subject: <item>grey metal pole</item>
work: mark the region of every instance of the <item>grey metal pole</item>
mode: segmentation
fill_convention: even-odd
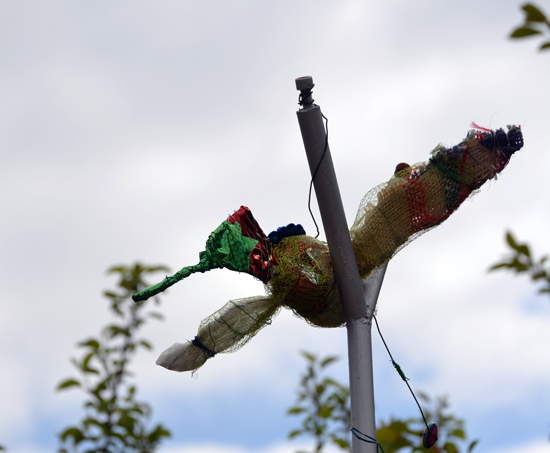
[[[367,305],[367,309],[369,322],[372,322],[372,317],[375,311],[376,305],[387,268],[387,265],[382,268],[368,276],[366,279],[362,280],[363,289],[365,300]]]
[[[376,435],[371,338],[371,322],[357,266],[331,156],[320,108],[312,102],[311,91],[314,85],[311,77],[296,78],[296,87],[301,93],[301,108],[297,113],[298,120],[311,173],[314,178],[314,185],[320,211],[333,265],[335,279],[337,283],[346,320],[348,348],[352,426],[358,430],[374,439]],[[372,305],[370,315],[372,315],[385,270],[367,281],[368,292],[372,293],[369,300]],[[377,453],[377,444],[359,441],[352,435],[352,448],[354,453]],[[368,283],[378,283],[378,289]]]

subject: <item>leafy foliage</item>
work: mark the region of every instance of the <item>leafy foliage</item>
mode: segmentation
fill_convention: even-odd
[[[351,451],[350,432],[351,427],[350,394],[348,387],[326,376],[321,376],[325,368],[336,360],[335,356],[321,359],[310,353],[302,352],[307,361],[307,368],[300,382],[297,404],[288,410],[288,415],[303,415],[302,427],[290,432],[289,439],[304,434],[311,436],[315,439],[315,453],[320,453],[326,445],[332,443],[344,451]],[[468,443],[463,420],[448,412],[449,404],[446,397],[440,397],[432,401],[426,394],[418,392],[418,397],[426,403],[423,410],[429,422],[435,422],[439,429],[439,441],[429,450],[435,453],[450,453],[471,452],[477,444],[477,440]],[[380,421],[377,428],[377,439],[385,453],[425,451],[422,442],[422,434],[425,428],[424,419],[420,416],[406,419],[391,418],[387,421]]]
[[[60,444],[59,453],[77,452],[92,453],[153,452],[163,439],[170,436],[170,432],[160,424],[152,428],[147,427],[151,414],[151,406],[135,399],[136,387],[128,382],[131,375],[129,368],[130,360],[140,347],[151,349],[151,345],[146,340],[136,337],[138,331],[150,317],[161,318],[161,314],[154,312],[144,312],[146,302],[136,304],[130,299],[133,294],[148,286],[143,280],[144,274],[169,270],[163,266],[149,267],[137,263],[130,267],[124,266],[113,267],[107,272],[119,275],[118,292],[104,291],[112,311],[119,321],[106,326],[98,338],[92,337],[78,343],[78,347],[85,350],[80,360],[71,359],[81,378],[72,377],[64,380],[57,386],[57,390],[80,388],[88,398],[84,401],[85,416],[78,425],[70,426],[63,430],[59,435]],[[159,299],[154,299],[155,303],[159,303]]]
[[[531,36],[542,35],[548,33],[550,38],[550,22],[547,17],[539,8],[532,4],[528,3],[521,6],[524,13],[524,23],[514,29],[510,35],[510,38],[515,39],[520,39]],[[550,49],[550,40],[547,40],[540,45],[539,50]]]
[[[530,247],[525,243],[519,243],[511,232],[506,232],[506,241],[512,252],[512,255],[506,258],[501,262],[494,265],[490,268],[490,271],[505,269],[511,271],[517,274],[527,274],[535,284],[542,283],[542,287],[537,291],[541,294],[550,294],[550,266],[547,254],[538,260],[534,259]]]
[[[322,452],[324,446],[332,443],[345,450],[349,450],[350,446],[349,437],[349,432],[351,420],[351,414],[349,406],[349,388],[330,378],[321,376],[322,370],[338,359],[334,357],[327,357],[321,360],[314,355],[306,352],[301,352],[307,361],[307,368],[305,373],[301,378],[296,405],[290,408],[287,413],[291,415],[303,415],[302,427],[289,433],[291,439],[297,436],[305,434],[313,436],[315,440],[315,447],[314,452]]]
[[[424,402],[423,411],[429,423],[435,422],[439,430],[437,443],[429,451],[436,452],[458,453],[462,451],[471,452],[479,441],[476,440],[469,442],[466,447],[461,446],[468,441],[463,420],[448,412],[449,405],[447,397],[437,397],[433,400],[425,393],[417,392],[418,397]],[[385,453],[391,453],[399,451],[416,452],[425,450],[422,444],[422,434],[425,428],[422,416],[403,420],[391,418],[388,422],[381,421],[377,429],[377,440],[382,446]]]
[[[538,260],[534,259],[530,249],[527,244],[518,243],[511,232],[506,232],[506,241],[512,252],[512,255],[506,258],[501,262],[496,264],[490,268],[491,271],[501,269],[507,269],[518,274],[528,274],[533,282],[544,284],[539,290],[539,293],[546,293],[550,294],[550,266],[548,263],[548,256],[544,256]]]

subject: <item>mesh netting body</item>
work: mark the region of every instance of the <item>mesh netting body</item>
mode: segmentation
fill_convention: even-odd
[[[179,363],[177,371],[186,371],[195,370],[202,366],[208,359],[218,353],[229,353],[238,350],[254,337],[262,328],[271,323],[271,319],[277,314],[280,308],[273,299],[267,296],[258,296],[230,301],[222,308],[202,321],[195,339],[182,346],[177,356],[185,356],[184,364]],[[175,369],[166,364],[161,364],[170,369]]]
[[[329,250],[326,244],[314,238],[304,235],[285,238],[275,249],[275,253],[278,264],[276,273],[271,279],[267,286],[268,292],[278,305],[285,306],[293,310],[295,314],[304,319],[313,325],[321,327],[338,327],[346,323],[338,291],[335,284],[332,265]]]

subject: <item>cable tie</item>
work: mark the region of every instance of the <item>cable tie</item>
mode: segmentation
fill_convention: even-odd
[[[205,355],[205,357],[210,358],[215,357],[216,353],[205,346],[199,341],[197,336],[194,336],[196,337],[192,340],[192,344],[202,350]]]
[[[378,445],[377,446],[377,452],[379,448],[383,453],[384,453],[384,451],[382,447],[378,441],[374,438],[363,433],[357,429],[353,427],[351,429],[352,434],[358,439],[364,442],[365,442]],[[365,438],[360,437],[359,434],[365,437]]]

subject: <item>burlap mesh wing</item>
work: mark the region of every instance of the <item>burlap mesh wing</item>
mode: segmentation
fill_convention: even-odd
[[[395,174],[389,181],[378,186],[368,192],[361,202],[355,221],[350,230],[351,237],[360,274],[363,278],[386,264],[401,249],[422,234],[446,220],[462,203],[470,195],[488,180],[494,178],[506,165],[512,154],[523,146],[523,139],[520,129],[515,126],[508,126],[508,134],[502,130],[483,132],[471,130],[463,142],[451,148],[447,148],[441,145],[435,148],[429,161],[418,163]]]
[[[156,364],[175,371],[187,371],[196,370],[205,363],[207,359],[218,353],[224,353],[233,352],[242,347],[264,327],[270,324],[272,318],[276,315],[280,308],[273,299],[267,296],[258,296],[230,301],[222,308],[202,321],[195,339],[184,344],[176,343],[161,354]]]

